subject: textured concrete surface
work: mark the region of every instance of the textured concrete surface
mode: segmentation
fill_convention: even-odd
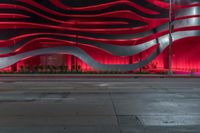
[[[163,79],[159,78],[116,78],[86,78],[88,79],[80,78],[53,78],[35,78],[17,77],[13,78],[5,77],[0,79],[0,133],[199,133],[200,129],[200,79],[184,78],[179,79],[179,78],[174,79],[170,78]]]

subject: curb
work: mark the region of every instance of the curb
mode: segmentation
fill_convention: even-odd
[[[14,78],[200,78],[200,75],[178,75],[178,74],[170,76],[168,75],[146,74],[0,74],[0,78],[9,78],[7,77]]]

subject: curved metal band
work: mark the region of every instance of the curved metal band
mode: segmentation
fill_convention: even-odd
[[[135,46],[123,46],[108,44],[93,41],[79,38],[75,38],[60,36],[59,36],[55,38],[58,38],[69,41],[78,41],[78,42],[93,46],[94,46],[98,48],[102,49],[114,55],[121,56],[129,56],[137,54],[142,52],[148,49],[157,44],[157,40],[155,39]],[[176,28],[180,28],[192,26],[199,26],[200,24],[200,18],[188,18],[190,19],[180,20],[175,22],[174,25]],[[24,41],[20,42],[17,44],[10,47],[2,48],[0,48],[0,54],[7,54],[13,52],[22,46],[32,38],[25,40],[25,42]],[[168,23],[167,25],[163,25],[160,29],[158,27],[157,31],[159,32],[168,27]]]
[[[95,69],[97,70],[106,71],[130,71],[144,66],[148,64],[156,58],[169,44],[168,35],[166,35],[159,38],[160,44],[160,46],[149,56],[145,59],[138,63],[134,64],[120,65],[116,64],[112,65],[108,65],[102,64],[96,61],[86,53],[86,52],[79,48],[72,46],[68,46],[52,48],[47,48],[36,50],[31,51],[8,57],[6,57],[0,58],[0,68],[4,68],[9,66],[25,58],[27,58],[39,55],[48,54],[58,53],[61,54],[71,54],[79,58]],[[194,30],[190,31],[179,32],[173,33],[173,40],[175,41],[184,38],[191,37],[200,36],[200,31]]]

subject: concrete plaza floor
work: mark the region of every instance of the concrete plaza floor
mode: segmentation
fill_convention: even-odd
[[[123,78],[62,78],[56,77],[52,78],[16,77],[0,77],[0,133],[200,133],[200,79],[196,78]]]

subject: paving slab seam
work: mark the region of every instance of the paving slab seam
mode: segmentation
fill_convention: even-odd
[[[121,128],[120,125],[120,124],[119,120],[117,116],[116,108],[113,101],[111,92],[107,93],[109,94],[109,97],[111,101],[112,105],[115,115],[117,122],[117,123],[120,133],[123,133]]]

